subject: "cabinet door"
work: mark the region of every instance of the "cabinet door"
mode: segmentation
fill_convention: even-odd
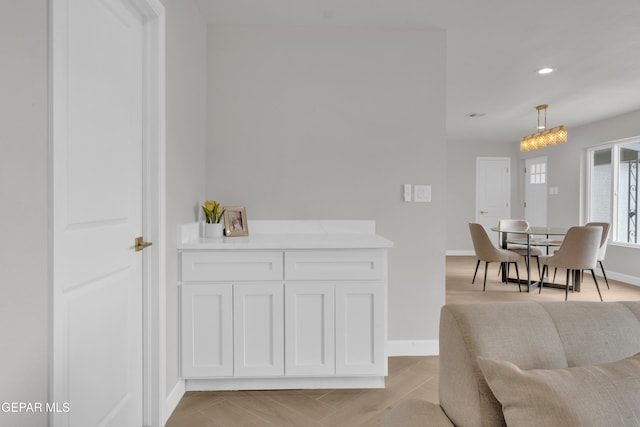
[[[363,283],[353,284],[336,284],[336,375],[386,375],[385,322],[385,314],[384,297],[385,289],[383,284],[367,284]]]
[[[334,304],[335,300],[333,284],[285,284],[285,372],[287,376],[298,376],[335,375],[335,335]]]
[[[182,376],[186,378],[229,376],[233,376],[232,293],[232,284],[199,284],[197,285],[182,285],[181,296]]]
[[[284,376],[284,323],[283,300],[283,284],[264,283],[234,284],[234,375],[239,377],[246,376],[256,377],[265,376]]]

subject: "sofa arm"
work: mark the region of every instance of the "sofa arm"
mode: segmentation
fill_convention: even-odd
[[[425,400],[411,399],[401,402],[390,410],[384,420],[383,427],[446,427],[455,427],[439,405]]]

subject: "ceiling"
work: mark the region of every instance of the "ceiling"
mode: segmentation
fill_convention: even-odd
[[[640,0],[542,0],[526,2],[514,0],[196,0],[209,24],[346,26],[409,27],[435,27],[447,30],[447,137],[448,141],[505,142],[517,143],[524,135],[536,132],[537,118],[536,105],[548,103],[547,126],[565,125],[570,132],[573,127],[640,109]],[[542,76],[535,72],[542,67],[553,67],[554,73]]]

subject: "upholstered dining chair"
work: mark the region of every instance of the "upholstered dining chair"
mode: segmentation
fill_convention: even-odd
[[[602,234],[599,251],[598,258],[598,264],[599,264],[608,289],[610,289],[605,271],[603,264],[604,259],[606,254],[610,224],[606,222],[591,222],[584,225],[587,226],[598,226],[602,227]]]
[[[575,285],[575,273],[579,274],[584,270],[590,270],[592,274],[601,302],[602,297],[594,271],[597,265],[597,261],[602,233],[602,227],[582,226],[574,226],[569,229],[559,249],[552,255],[540,257],[540,263],[543,264],[542,273],[542,278],[550,267],[567,269],[565,295],[565,302],[568,297],[569,282],[570,274],[574,277],[574,287]],[[540,294],[543,286],[540,286],[539,292]]]
[[[507,249],[518,253],[525,258],[525,262],[528,268],[529,266],[529,261],[527,247],[527,239],[522,237],[522,235],[506,233],[506,237]],[[529,228],[529,224],[528,221],[520,219],[504,219],[499,221],[498,225],[500,229],[509,229],[516,230],[521,229],[525,230]],[[530,242],[529,251],[530,256],[536,258],[539,276],[541,274],[540,267],[539,257],[544,255],[542,248],[534,245],[536,242]]]
[[[499,262],[506,265],[507,272],[506,276],[508,279],[508,265],[512,263],[515,265],[519,289],[521,291],[520,281],[517,262],[520,258],[520,254],[508,250],[495,247],[483,226],[477,223],[469,223],[469,226],[475,253],[478,260],[476,266],[472,282],[474,283],[479,265],[481,261],[485,262],[484,280],[483,287],[484,292],[486,288],[487,269],[490,262]]]
[[[608,290],[610,288],[604,267],[602,262],[606,255],[606,251],[607,247],[610,224],[605,222],[592,222],[585,224],[585,226],[602,227],[602,235],[600,243],[600,247],[598,257],[598,265],[599,263]],[[554,272],[554,276],[553,280],[555,281],[556,273],[557,268]]]

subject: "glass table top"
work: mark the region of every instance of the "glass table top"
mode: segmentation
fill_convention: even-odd
[[[520,227],[501,227],[497,226],[491,228],[491,231],[527,235],[545,235],[549,236],[554,235],[564,235],[568,232],[568,227],[542,227],[538,226]]]

